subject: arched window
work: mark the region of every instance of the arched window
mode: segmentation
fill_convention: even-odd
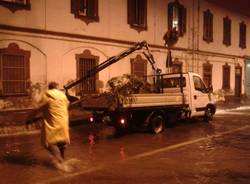
[[[146,80],[145,76],[147,75],[147,60],[143,59],[140,55],[137,55],[136,58],[131,59],[131,75],[134,75],[135,76],[143,79]]]
[[[77,78],[82,78],[82,77],[87,75],[90,70],[97,66],[99,61],[99,57],[97,56],[92,55],[90,51],[89,50],[85,50],[82,54],[77,54],[76,56],[77,66]],[[98,81],[98,74],[94,75],[96,76],[91,77],[86,80],[82,82],[78,85],[77,94],[78,95],[82,95],[92,93],[97,93],[96,84],[97,79]]]
[[[14,43],[12,43],[6,48],[4,48],[0,49],[0,96],[12,96],[27,95],[27,90],[30,86],[30,51],[27,51],[20,49],[18,45]]]
[[[204,63],[203,66],[203,80],[207,86],[213,85],[212,84],[212,63],[211,65],[208,61],[207,63]]]
[[[175,59],[172,65],[172,73],[181,73],[182,71],[182,66],[183,66],[182,62],[181,62],[177,59]]]

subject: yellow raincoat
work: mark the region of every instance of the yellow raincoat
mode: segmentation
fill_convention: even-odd
[[[42,102],[40,108],[43,112],[43,124],[41,130],[42,144],[47,147],[50,144],[55,144],[61,142],[68,144],[70,143],[69,132],[69,117],[68,110],[69,102],[65,94],[61,91],[57,89],[52,89],[47,91],[43,97]]]

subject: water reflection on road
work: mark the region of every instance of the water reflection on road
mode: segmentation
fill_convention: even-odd
[[[71,144],[66,151],[66,157],[80,160],[80,166],[72,176],[66,179],[49,165],[48,154],[40,145],[40,136],[12,137],[0,139],[1,150],[0,151],[0,167],[2,174],[1,182],[8,183],[32,183],[39,181],[49,181],[55,178],[56,183],[88,183],[90,180],[93,184],[100,182],[101,177],[101,183],[141,183],[145,184],[160,183],[191,183],[214,184],[225,183],[229,184],[244,183],[250,183],[250,134],[249,109],[238,109],[216,114],[213,123],[205,123],[199,120],[195,120],[190,122],[180,122],[172,127],[167,129],[164,133],[157,135],[139,132],[126,134],[120,137],[112,136],[115,130],[99,125],[76,126],[71,128]],[[8,177],[14,172],[17,173],[15,178]],[[123,178],[130,178],[126,181],[121,179]],[[237,112],[242,115],[233,114]]]

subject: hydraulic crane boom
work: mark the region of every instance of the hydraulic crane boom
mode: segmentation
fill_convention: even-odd
[[[64,86],[64,88],[66,91],[78,84],[84,81],[93,76],[104,69],[113,64],[137,50],[144,49],[148,52],[147,53],[143,51],[144,56],[145,56],[151,65],[153,70],[156,72],[157,72],[157,70],[154,66],[155,61],[154,60],[153,56],[150,52],[148,45],[146,41],[142,41],[142,42],[137,43],[132,47],[131,47],[119,54],[115,56],[109,58],[105,61],[88,71],[87,74],[80,78]]]

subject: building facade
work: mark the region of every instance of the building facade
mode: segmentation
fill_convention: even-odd
[[[0,99],[29,95],[31,87],[37,85],[46,86],[49,81],[56,81],[62,86],[84,75],[88,70],[115,55],[130,47],[135,43],[146,40],[156,61],[156,67],[160,68],[163,72],[192,71],[200,74],[208,85],[212,85],[215,92],[223,91],[226,95],[239,97],[250,94],[250,17],[222,7],[205,0],[62,0],[58,1],[52,0],[0,0]],[[87,81],[71,91],[76,95],[102,92],[105,88],[106,82],[113,77],[125,74],[132,74],[140,76],[153,73],[151,67],[147,62],[142,50],[138,50],[127,57],[105,69]],[[172,58],[171,69],[166,63],[168,50],[165,44],[164,35],[170,30],[177,30],[178,40],[171,48]]]

